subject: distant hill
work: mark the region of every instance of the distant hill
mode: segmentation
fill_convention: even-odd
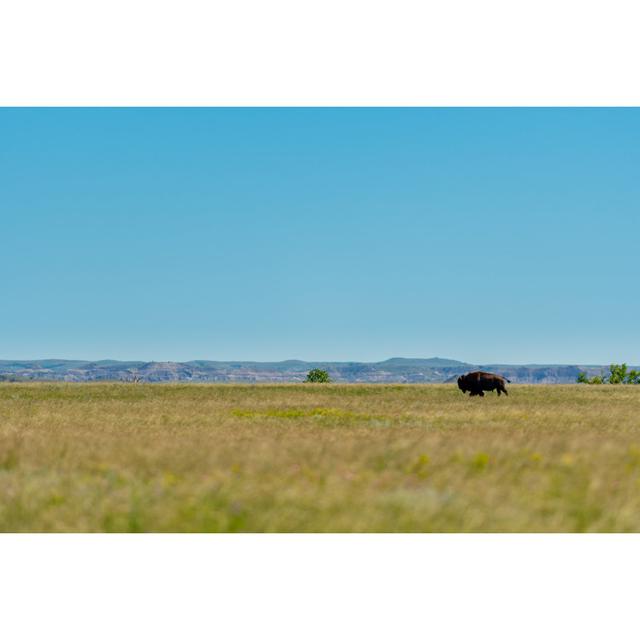
[[[460,374],[477,369],[492,371],[506,377],[515,383],[573,383],[581,371],[594,376],[607,367],[596,365],[541,365],[537,364],[517,365],[480,365],[442,358],[393,358],[380,362],[369,363],[357,362],[309,362],[298,360],[287,360],[278,362],[226,361],[197,360],[186,362],[155,362],[103,360],[99,361],[63,360],[56,359],[40,360],[0,360],[0,381],[53,380],[76,382],[106,380],[156,382],[302,382],[311,368],[325,368],[336,382],[363,383],[432,383],[453,382]]]

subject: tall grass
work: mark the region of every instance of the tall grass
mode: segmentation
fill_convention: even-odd
[[[289,531],[294,532],[365,531],[640,531],[640,386],[510,386],[510,397],[468,398],[451,385],[165,385],[0,383],[0,531]]]

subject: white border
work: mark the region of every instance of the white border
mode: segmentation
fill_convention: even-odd
[[[116,638],[266,638],[315,640],[365,638],[479,638],[496,639],[637,638],[637,599],[636,578],[640,570],[639,537],[620,535],[474,535],[211,535],[61,535],[6,535],[0,546],[2,576],[0,597],[3,604],[3,629],[11,631],[6,638],[50,638],[106,640]]]
[[[445,1],[307,0],[183,0],[176,2],[143,0],[4,0],[0,9],[0,105],[381,105],[640,105],[640,83],[636,81],[640,46],[640,5],[630,0],[519,0],[449,0]]]

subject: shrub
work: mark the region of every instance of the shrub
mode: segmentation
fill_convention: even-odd
[[[615,364],[611,364],[609,368],[610,372],[608,382],[611,384],[618,384],[625,383],[627,375],[627,365],[625,364],[619,365]]]
[[[634,370],[630,370],[627,375],[627,383],[630,384],[640,384],[640,371]]]
[[[604,374],[590,378],[583,372],[580,372],[576,380],[578,383],[593,384],[640,384],[640,371],[633,370],[628,370],[626,362],[622,364],[610,364],[608,376]]]
[[[316,368],[309,371],[306,378],[305,382],[312,383],[327,383],[331,382],[330,376],[327,371],[320,369]]]

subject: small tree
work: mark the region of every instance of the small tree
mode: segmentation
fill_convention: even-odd
[[[621,384],[625,382],[627,375],[627,365],[625,364],[619,365],[615,364],[611,364],[609,368],[610,373],[608,383],[613,384]]]
[[[327,383],[331,382],[330,376],[327,371],[320,369],[316,368],[309,371],[306,378],[305,382],[310,383]]]

